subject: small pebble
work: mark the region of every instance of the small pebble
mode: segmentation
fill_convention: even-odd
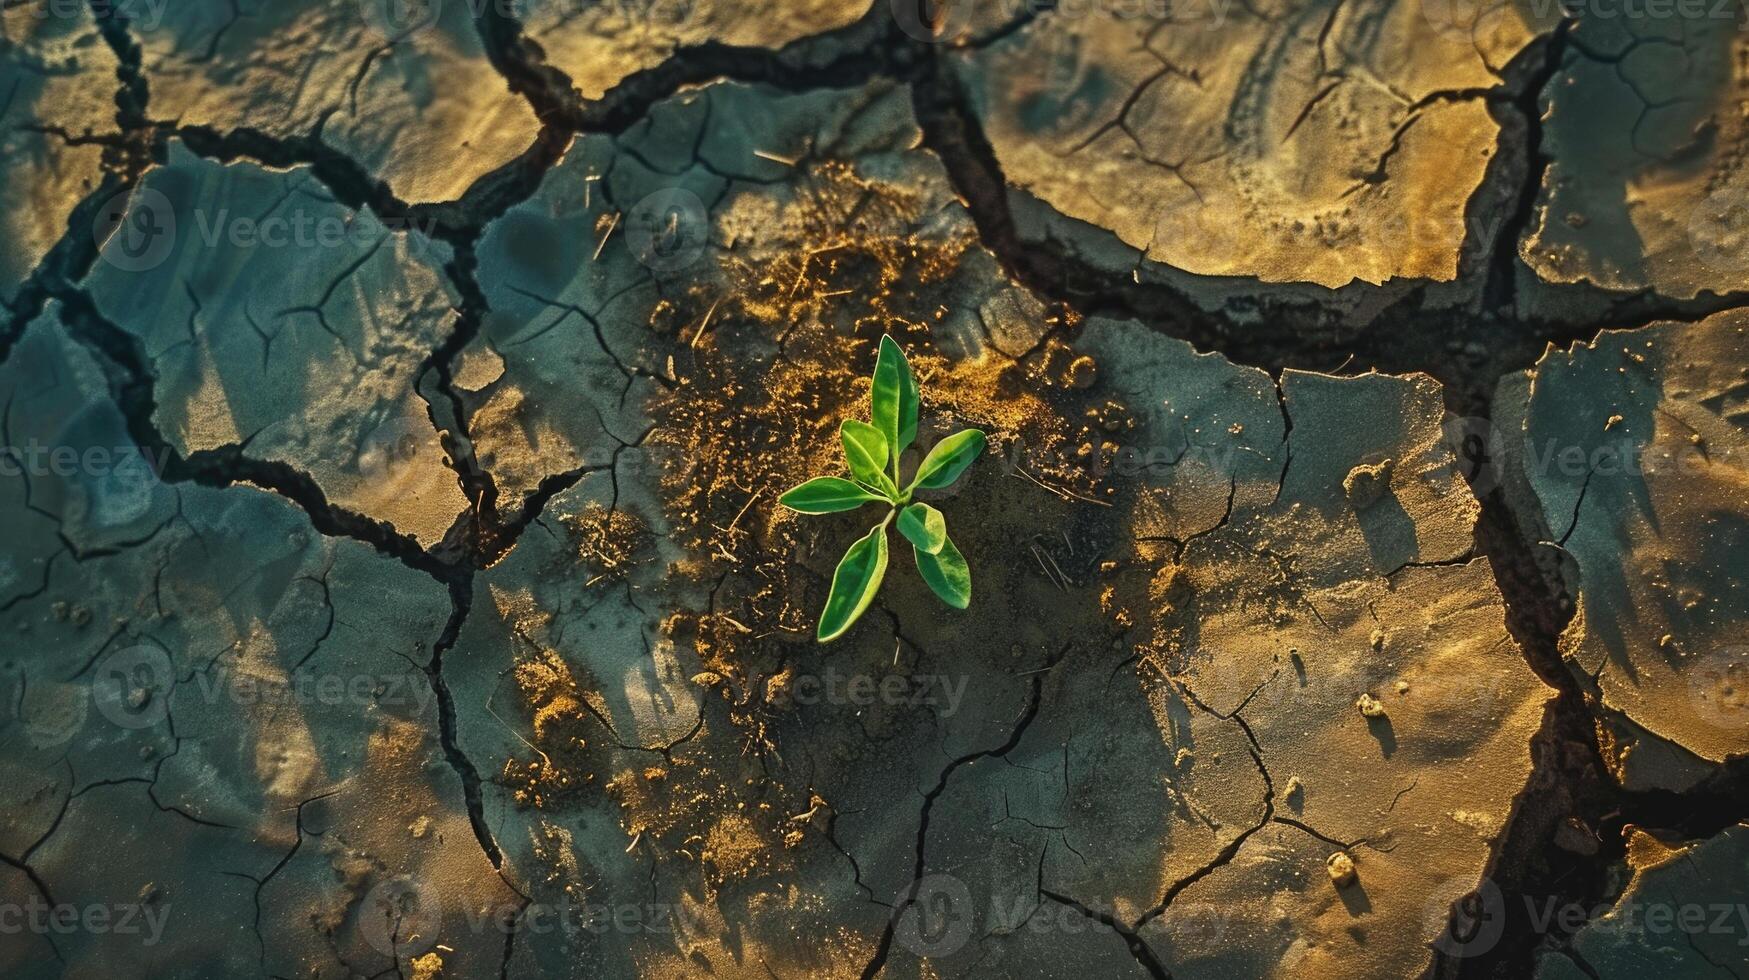
[[[1346,852],[1338,851],[1331,855],[1327,860],[1327,871],[1333,883],[1339,888],[1349,886],[1357,880],[1357,874],[1354,862]]]
[[[1382,703],[1370,693],[1364,693],[1357,699],[1356,706],[1363,716],[1369,718],[1383,718],[1387,713]]]

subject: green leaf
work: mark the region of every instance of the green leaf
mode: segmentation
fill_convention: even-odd
[[[898,459],[915,438],[918,423],[919,401],[917,384],[908,361],[896,342],[888,335],[884,335],[881,341],[873,378],[871,397],[871,418],[875,427],[885,436],[892,451],[896,480]]]
[[[850,481],[835,477],[820,477],[808,481],[788,491],[779,498],[779,503],[792,510],[806,514],[824,514],[852,510],[870,502],[884,502],[884,498],[868,492]]]
[[[864,613],[878,591],[888,565],[887,521],[883,521],[855,543],[847,551],[835,570],[832,586],[817,629],[817,640],[823,644],[840,636]]]
[[[969,568],[963,556],[950,539],[944,539],[941,551],[933,555],[919,548],[914,548],[916,563],[921,576],[939,598],[953,608],[964,609],[968,607],[971,597],[971,580]]]
[[[888,443],[883,434],[870,424],[854,420],[846,420],[841,425],[841,438],[844,454],[853,477],[861,483],[882,489],[890,496],[896,496],[896,489],[891,478],[885,473],[888,457]]]
[[[951,485],[966,468],[970,466],[985,449],[985,434],[978,430],[963,430],[942,440],[932,448],[918,469],[909,489],[938,489]]]
[[[936,509],[925,503],[915,503],[901,510],[897,522],[898,529],[917,549],[932,555],[939,554],[947,540],[947,530],[944,516]]]

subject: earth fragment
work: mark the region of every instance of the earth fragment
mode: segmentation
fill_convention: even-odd
[[[1746,378],[1740,14],[1686,3],[1611,18],[1611,5],[1282,2],[1246,5],[550,2],[16,3],[0,12],[0,183],[11,233],[0,251],[0,796],[0,973],[21,977],[1413,977],[1741,976],[1749,963],[1742,833],[1749,809],[1744,575]],[[918,494],[946,517],[974,584],[964,612],[942,604],[899,534],[876,599],[839,640],[814,639],[844,551],[882,516],[873,508],[803,517],[777,498],[813,475],[844,473],[839,423],[879,416],[881,338],[902,348],[921,396],[916,444],[892,464],[908,474],[946,434],[976,427],[988,448],[952,487]]]

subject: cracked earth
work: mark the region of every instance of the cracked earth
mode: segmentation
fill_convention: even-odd
[[[0,972],[9,977],[1522,977],[1749,978],[1749,45],[1736,4],[1503,4],[1408,0],[942,5],[932,25],[900,2],[8,0],[0,6],[0,512]],[[897,560],[878,601],[843,640],[817,646],[813,624],[858,516],[796,519],[776,496],[837,466],[837,420],[863,417],[876,342],[887,333],[907,350],[924,392],[920,443],[975,425],[991,446],[956,487],[935,495],[978,582],[968,611],[948,610]]]

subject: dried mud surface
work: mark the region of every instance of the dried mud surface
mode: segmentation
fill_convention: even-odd
[[[1561,6],[1360,2],[952,7],[933,36],[902,3],[63,3],[9,0],[0,11],[0,221],[0,521],[0,973],[9,976],[273,977],[1525,977],[1743,976],[1749,762],[1746,428],[1749,419],[1742,40],[1735,17],[1606,18]],[[837,471],[837,420],[865,415],[876,342],[889,333],[907,350],[923,387],[922,446],[967,425],[989,432],[990,450],[953,489],[934,493],[976,582],[969,611],[942,608],[899,550],[876,605],[835,645],[812,641],[834,566],[869,514],[800,518],[774,501],[803,478]],[[1715,927],[1655,929],[1648,911],[1694,908]]]

